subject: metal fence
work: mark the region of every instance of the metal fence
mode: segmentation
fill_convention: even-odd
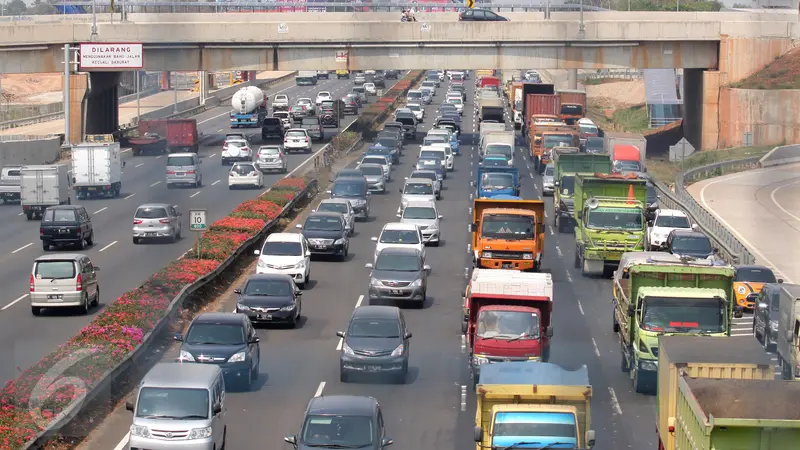
[[[627,80],[642,79],[644,75],[643,70],[631,69],[599,69],[593,72],[581,71],[578,72],[578,78],[580,81],[593,80],[612,79]]]

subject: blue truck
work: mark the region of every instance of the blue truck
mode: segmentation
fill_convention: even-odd
[[[248,127],[262,127],[267,114],[267,98],[259,88],[254,86],[242,87],[231,99],[231,103],[233,110],[230,114],[230,122],[232,128]]]
[[[478,198],[494,198],[498,196],[510,196],[519,197],[520,193],[520,183],[518,169],[513,167],[479,167],[477,171],[477,177],[473,185],[476,189]]]

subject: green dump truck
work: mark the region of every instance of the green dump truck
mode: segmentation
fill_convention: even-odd
[[[779,450],[797,449],[800,445],[800,383],[780,380],[750,380],[693,378],[685,375],[678,379],[677,405],[675,417],[669,419],[674,433],[676,450]]]
[[[588,370],[585,365],[574,371],[568,371],[554,364],[541,362],[504,362],[485,365],[481,370],[480,384],[476,388],[477,403],[474,434],[477,450],[512,448],[536,449],[553,448],[588,449],[594,447],[595,433],[591,428],[591,411],[592,387],[589,383]]]
[[[699,335],[711,337],[727,337],[730,333],[735,301],[733,285],[736,270],[731,266],[716,266],[707,260],[688,260],[666,255],[662,261],[656,255],[645,262],[634,263],[627,267],[627,274],[614,277],[614,317],[613,327],[619,336],[621,348],[621,370],[630,375],[636,393],[654,392],[657,384],[659,337],[666,335]],[[737,315],[741,315],[741,310],[737,310]]]
[[[659,450],[676,450],[674,430],[674,419],[676,415],[678,392],[678,379],[684,374],[698,378],[774,380],[774,367],[770,357],[762,346],[751,336],[733,336],[723,339],[709,339],[703,336],[673,336],[660,336],[659,345],[658,389],[656,407],[656,426],[659,442]]]
[[[574,203],[575,175],[579,174],[590,175],[596,173],[611,174],[611,161],[607,154],[597,154],[581,153],[571,148],[556,148],[554,157],[553,194],[554,199],[553,203],[554,209],[553,218],[555,227],[561,234],[568,230],[569,225],[573,225]]]
[[[642,251],[645,245],[646,227],[644,216],[647,193],[646,181],[633,175],[606,174],[596,173],[591,175],[575,174],[574,210],[576,250],[574,265],[585,275],[602,273],[606,275],[615,270],[623,252]]]

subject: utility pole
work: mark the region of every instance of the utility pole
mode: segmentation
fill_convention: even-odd
[[[98,31],[97,27],[96,6],[96,0],[92,0],[92,20],[91,35],[90,40],[94,43],[97,39]]]

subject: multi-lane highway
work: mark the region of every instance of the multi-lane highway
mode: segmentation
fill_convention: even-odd
[[[95,244],[85,251],[100,268],[99,279],[102,306],[91,310],[88,316],[76,315],[72,312],[49,312],[40,317],[33,317],[28,302],[28,283],[32,264],[35,258],[44,253],[39,238],[39,222],[26,220],[19,205],[0,205],[0,283],[4,288],[0,297],[0,340],[6,343],[0,350],[0,380],[4,383],[69,339],[101,309],[124,293],[140,285],[148,276],[179,257],[192,247],[194,237],[188,230],[188,210],[192,208],[207,208],[209,221],[220,219],[240,203],[257,195],[260,191],[228,190],[227,178],[230,167],[221,165],[219,155],[225,132],[243,131],[253,136],[251,142],[256,149],[261,142],[260,129],[229,130],[229,108],[225,105],[196,115],[199,131],[206,136],[201,142],[203,186],[196,189],[167,189],[164,183],[166,156],[132,156],[129,151],[123,154],[126,165],[122,179],[122,193],[117,199],[71,200],[86,207],[91,216],[95,232]],[[183,239],[174,243],[133,244],[131,236],[132,218],[137,206],[148,202],[164,202],[174,204],[184,213]],[[293,80],[270,87],[267,92],[270,97],[283,92],[293,100],[302,97],[315,99],[317,92],[327,90],[339,99],[351,90],[352,82],[338,79],[320,80],[317,86],[295,86]],[[290,172],[312,155],[289,155]],[[265,184],[269,186],[284,175],[266,175]],[[342,127],[351,123],[357,116],[342,117]],[[327,137],[337,130],[326,129]],[[313,150],[321,149],[322,144],[316,143]]]
[[[463,123],[461,155],[456,158],[455,169],[445,181],[442,199],[437,202],[442,215],[443,245],[426,251],[432,270],[428,286],[428,301],[423,309],[404,311],[411,333],[409,378],[404,386],[365,382],[344,384],[339,381],[339,339],[334,332],[345,329],[354,307],[365,303],[369,270],[363,266],[371,261],[375,245],[369,238],[378,234],[385,223],[395,221],[402,179],[411,171],[424,133],[419,134],[416,144],[408,143],[401,165],[396,167],[388,194],[371,198],[372,221],[360,224],[351,243],[348,261],[313,260],[314,279],[304,296],[303,319],[298,329],[261,329],[261,375],[252,392],[228,394],[228,446],[232,449],[291,449],[281,437],[299,432],[306,403],[315,395],[351,394],[375,396],[382,406],[388,434],[395,442],[392,448],[411,450],[436,448],[465,450],[475,445],[471,438],[475,412],[475,398],[470,389],[467,359],[460,331],[462,296],[466,282],[464,273],[471,260],[467,252],[471,172],[477,168],[476,144],[479,136],[471,111],[473,103],[472,89],[468,89],[468,104]],[[552,274],[555,286],[554,327],[551,361],[571,370],[587,364],[594,391],[592,414],[599,449],[655,449],[654,397],[632,393],[629,377],[620,371],[619,341],[612,331],[611,285],[608,279],[582,277],[572,266],[574,246],[573,234],[559,234],[551,228],[552,218],[548,216],[544,268]],[[124,449],[131,416],[124,409],[115,411],[87,442],[85,448]],[[522,196],[528,199],[541,198],[541,181],[526,164],[525,149],[521,146],[517,165],[524,176]],[[426,120],[421,129],[426,131],[445,92],[443,85],[432,105],[426,107]],[[222,298],[219,310],[233,311],[234,296]],[[546,211],[553,210],[548,197]],[[166,354],[167,361],[177,355]]]

